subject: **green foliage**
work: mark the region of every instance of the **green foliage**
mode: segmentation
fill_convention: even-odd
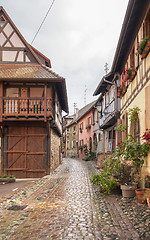
[[[82,150],[83,148],[83,146],[79,146],[78,149],[78,150]]]
[[[138,47],[137,53],[140,55],[141,55],[148,40],[150,40],[150,36],[146,36],[140,43]]]
[[[9,178],[15,178],[14,175],[10,175]]]
[[[109,158],[105,160],[104,165],[105,165],[104,169],[101,169],[99,174],[97,174],[93,175],[90,179],[93,184],[99,185],[102,192],[106,194],[110,194],[113,189],[117,188],[118,184],[118,180],[115,176],[119,169],[119,163],[118,159]]]
[[[141,110],[137,107],[136,107],[129,109],[129,113],[128,111],[130,121],[135,125],[138,119],[138,115],[140,111]]]
[[[144,143],[141,142],[137,140],[134,136],[130,135],[128,135],[127,139],[122,143],[118,144],[118,145],[115,151],[114,150],[113,158],[118,159],[118,162],[120,162],[120,170],[118,171],[119,173],[120,174],[116,175],[118,179],[119,179],[121,183],[126,183],[133,182],[136,174],[140,174],[141,169],[144,163],[144,158],[149,155],[148,154],[150,150],[150,145],[144,142]]]
[[[91,127],[91,125],[89,123],[86,127],[87,131],[88,132]]]
[[[110,194],[112,189],[113,189],[117,188],[118,184],[117,180],[112,176],[111,175],[109,171],[101,170],[99,175],[97,174],[93,175],[90,179],[92,183],[100,186],[102,192],[106,194]]]
[[[121,160],[133,162],[134,167],[141,167],[143,165],[144,161],[144,157],[148,156],[148,153],[150,149],[150,145],[146,143],[142,143],[137,140],[136,138],[131,135],[129,135],[127,139],[124,142],[120,144],[116,150],[115,155],[116,153],[116,157],[119,157]]]
[[[0,176],[0,178],[16,178],[12,175],[8,176],[9,175],[3,174],[5,175]]]
[[[131,76],[132,74],[132,73],[134,70],[134,68],[129,68],[128,71],[127,76],[126,76],[128,80]]]
[[[115,126],[115,130],[118,132],[126,132],[127,130],[127,129],[126,125],[122,124],[119,124],[116,128]]]

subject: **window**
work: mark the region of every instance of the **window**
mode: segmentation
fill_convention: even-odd
[[[7,88],[6,91],[6,97],[19,97],[19,89],[17,88]]]
[[[3,27],[6,21],[4,17],[5,16],[0,16],[0,26]]]
[[[98,141],[101,141],[101,134],[99,132],[98,137]]]
[[[67,150],[71,149],[70,148],[70,141],[68,139],[67,144]]]
[[[44,88],[30,88],[30,97],[44,97]]]
[[[90,116],[87,120],[87,125],[91,125],[92,124],[92,120]]]
[[[106,99],[106,108],[108,106],[109,100],[109,93],[107,91],[105,95]]]
[[[84,139],[80,140],[80,146],[83,146],[84,144],[84,140],[82,140]]]
[[[73,148],[77,147],[76,146],[76,140],[73,140]]]
[[[130,56],[130,67],[133,68],[135,67],[135,46],[133,46]]]
[[[79,128],[83,130],[83,122],[79,125],[81,127]]]

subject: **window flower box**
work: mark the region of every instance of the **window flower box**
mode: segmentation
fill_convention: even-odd
[[[88,132],[91,127],[91,125],[89,123],[86,127],[87,131]]]
[[[138,45],[137,50],[137,55],[141,55],[142,57],[142,59],[146,57],[150,50],[150,36],[146,36]]]
[[[136,72],[134,68],[132,67],[128,69],[127,68],[127,72],[126,70],[127,74],[126,76],[127,80],[129,80],[130,83],[134,78],[136,74]]]
[[[148,40],[146,44],[142,53],[142,59],[146,57],[150,50],[150,40]]]

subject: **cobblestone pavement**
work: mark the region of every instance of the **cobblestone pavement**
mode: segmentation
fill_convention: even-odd
[[[0,200],[0,239],[20,240],[37,239],[51,239],[56,240],[66,239],[91,240],[102,240],[100,239],[111,240],[116,239],[123,240],[130,239],[128,240],[149,239],[149,237],[141,238],[137,229],[129,218],[124,212],[119,200],[117,200],[115,196],[104,196],[99,193],[96,188],[92,186],[89,179],[91,174],[95,173],[94,163],[75,159],[65,159],[62,165],[58,167],[54,173],[45,177],[21,190],[14,192],[13,195],[8,196]]]

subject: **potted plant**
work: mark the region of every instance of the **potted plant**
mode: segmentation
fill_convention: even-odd
[[[139,44],[138,42],[137,53],[137,54],[142,56],[142,58],[145,58],[147,55],[150,49],[150,36],[147,36],[144,38],[143,39]]]
[[[87,131],[88,132],[91,127],[91,125],[89,123],[86,127]]]
[[[11,183],[16,181],[15,177],[12,175],[8,176],[5,174],[2,176],[0,176],[0,182],[2,182]]]
[[[118,181],[118,180],[115,175],[116,172],[118,172],[118,163],[117,159],[109,158],[104,161],[104,168],[99,170],[99,174],[94,174],[90,179],[90,181],[94,184],[98,185],[100,189],[100,193],[101,192],[105,194],[110,194],[112,190],[117,188],[119,184]]]
[[[145,193],[144,194],[144,198],[148,199],[147,200],[148,206],[150,209],[150,189],[146,189]]]
[[[77,149],[82,151],[83,150],[83,146],[82,145],[78,147],[79,148]]]
[[[146,188],[139,188],[135,190],[137,198],[138,203],[142,203],[140,204],[146,203],[146,200],[148,196],[146,196],[147,189],[148,190],[150,190],[150,189]]]
[[[134,79],[136,72],[134,68],[132,67],[126,70],[127,75],[126,76],[127,80],[132,81]]]
[[[139,203],[145,203],[147,198],[148,198],[147,202],[148,201],[150,200],[150,193],[149,195],[150,191],[150,188],[144,187],[146,188],[142,188],[136,189],[136,194],[138,202]],[[150,149],[150,129],[146,129],[145,133],[143,134],[142,138],[145,142],[144,145],[145,143],[145,147],[146,145],[149,151]],[[147,178],[150,176],[146,177]]]

